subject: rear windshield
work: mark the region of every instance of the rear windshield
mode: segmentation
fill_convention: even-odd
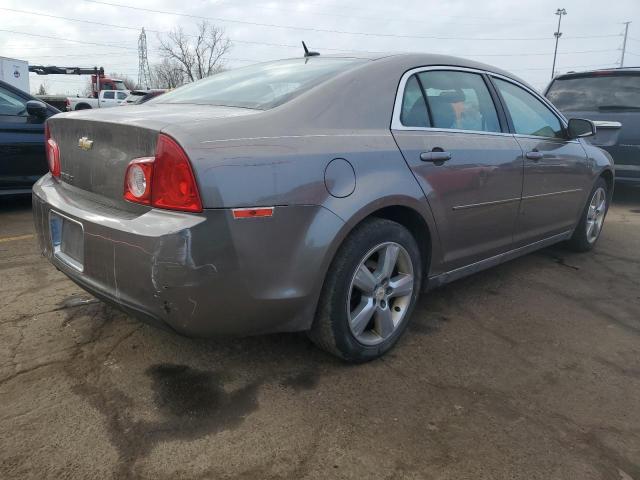
[[[314,57],[268,62],[223,72],[184,86],[163,95],[148,103],[196,104],[228,106],[261,109],[272,108],[285,102],[314,86],[354,66],[365,62],[367,60],[352,58],[328,58]]]
[[[553,82],[547,94],[548,99],[563,111],[596,111],[619,110],[640,110],[640,74],[633,73],[617,74],[604,73],[591,76],[558,79]]]

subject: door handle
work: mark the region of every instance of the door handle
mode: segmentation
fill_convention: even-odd
[[[420,159],[427,162],[442,163],[451,159],[452,156],[450,152],[443,151],[434,149],[433,151],[428,152],[424,152],[420,154]]]
[[[544,155],[542,152],[536,151],[531,151],[526,153],[526,158],[536,161],[543,159]]]

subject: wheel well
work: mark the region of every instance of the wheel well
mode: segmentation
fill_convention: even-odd
[[[612,194],[614,185],[613,184],[614,181],[612,172],[609,170],[604,170],[600,176],[600,177],[604,179],[607,184],[607,189],[610,196]]]
[[[89,104],[85,103],[81,103],[77,105],[75,109],[78,110],[86,109],[90,109],[92,108]]]
[[[407,228],[416,240],[421,254],[423,272],[423,276],[428,275],[428,270],[431,259],[431,235],[427,224],[423,217],[416,211],[408,207],[402,206],[389,206],[376,211],[370,214],[368,218],[373,217],[382,218],[394,221],[402,225]]]

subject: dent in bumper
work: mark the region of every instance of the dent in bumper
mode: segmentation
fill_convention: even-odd
[[[46,177],[34,187],[33,201],[35,222],[41,249],[54,265],[90,292],[144,319],[158,321],[183,334],[198,336],[221,334],[247,334],[308,329],[311,324],[328,262],[331,242],[344,223],[328,209],[317,206],[277,207],[273,217],[235,220],[228,209],[206,210],[200,215],[154,210],[135,215],[67,196],[52,179]],[[68,267],[52,256],[49,239],[48,213],[52,208],[82,223],[85,231],[85,265],[82,274]]]

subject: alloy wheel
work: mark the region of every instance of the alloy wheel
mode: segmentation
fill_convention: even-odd
[[[607,201],[606,191],[601,186],[595,190],[588,208],[586,224],[586,235],[588,243],[594,243],[597,239],[603,226],[604,218],[606,213]]]
[[[371,249],[362,259],[355,271],[349,287],[347,309],[350,331],[360,343],[367,345],[379,344],[393,334],[404,319],[411,302],[414,286],[414,274],[411,259],[406,249],[396,242],[385,242]]]

